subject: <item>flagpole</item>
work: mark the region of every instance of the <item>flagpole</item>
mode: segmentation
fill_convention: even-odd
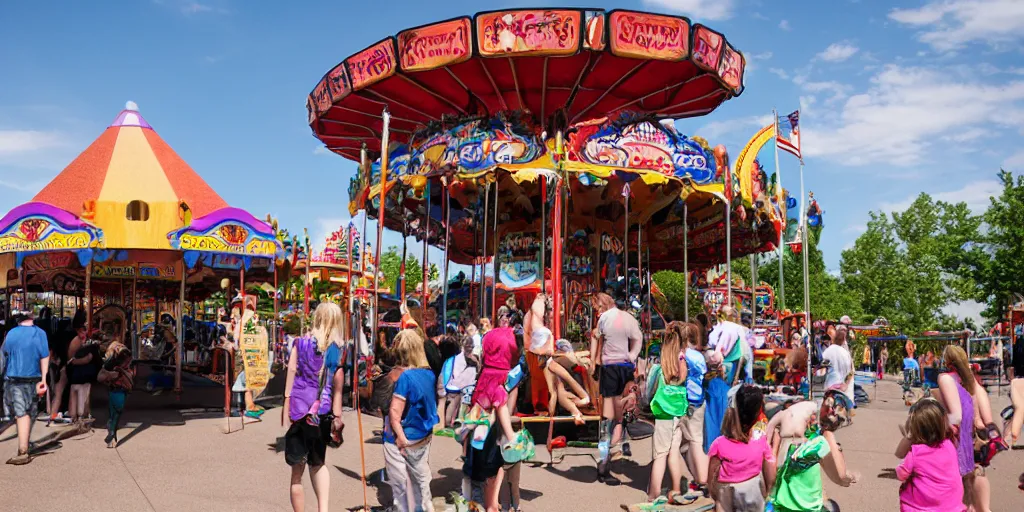
[[[774,152],[776,171],[777,200],[780,213],[785,212],[785,196],[782,182],[781,169],[779,163],[778,136],[778,118],[777,111],[773,108],[774,136],[775,141],[774,148]],[[780,289],[779,297],[780,307],[776,309],[781,312],[785,311],[784,259],[784,236],[785,230],[780,230],[778,247],[779,251],[779,283]],[[784,217],[782,220],[783,226],[788,219]]]
[[[804,165],[801,157],[800,164],[800,183],[801,191],[802,231],[803,275],[804,297],[804,304],[805,324],[810,332],[811,320],[810,306],[809,285],[809,261],[808,232],[809,230],[806,203],[807,198],[804,188],[804,175],[803,171]]]

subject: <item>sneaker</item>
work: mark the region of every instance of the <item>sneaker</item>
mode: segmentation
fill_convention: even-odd
[[[622,445],[621,453],[622,451],[622,456],[626,457],[630,457],[633,455],[632,454],[629,442],[624,442]]]

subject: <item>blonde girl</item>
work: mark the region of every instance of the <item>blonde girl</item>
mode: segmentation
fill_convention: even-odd
[[[324,466],[328,439],[333,436],[340,438],[343,430],[342,410],[343,372],[338,372],[341,354],[342,311],[336,303],[323,302],[314,311],[311,333],[295,340],[289,358],[284,407],[289,413],[290,426],[285,436],[285,461],[291,467],[290,496],[292,507],[296,512],[304,510],[305,497],[301,480],[307,464],[310,468],[310,477],[320,512],[327,512],[329,502],[329,473]]]
[[[656,389],[651,402],[651,408],[655,418],[655,426],[653,438],[654,459],[652,463],[648,499],[653,502],[659,498],[662,486],[662,481],[667,464],[671,480],[671,490],[668,495],[668,502],[672,503],[680,492],[680,485],[682,476],[683,460],[680,449],[683,441],[682,418],[686,416],[689,403],[687,396],[687,365],[680,361],[685,345],[683,333],[684,329],[690,329],[690,325],[673,322],[668,327],[661,345],[660,366],[652,371],[652,378],[655,382]]]

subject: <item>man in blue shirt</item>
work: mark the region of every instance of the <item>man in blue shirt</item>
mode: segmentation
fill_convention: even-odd
[[[16,420],[18,439],[18,455],[8,461],[9,464],[22,465],[31,462],[32,458],[29,452],[29,442],[32,425],[37,415],[38,397],[46,393],[46,380],[49,364],[49,350],[46,336],[43,330],[35,326],[31,314],[19,318],[18,325],[8,333],[2,347],[2,352],[4,363],[4,407]]]

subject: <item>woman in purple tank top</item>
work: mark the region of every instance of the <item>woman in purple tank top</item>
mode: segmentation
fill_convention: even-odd
[[[324,468],[327,444],[326,436],[340,434],[343,428],[341,395],[343,388],[344,372],[337,372],[341,353],[339,345],[343,313],[336,303],[320,303],[314,312],[311,333],[295,340],[289,356],[284,407],[288,414],[290,426],[285,436],[285,461],[291,467],[290,496],[293,511],[304,511],[304,493],[301,481],[306,465],[310,465],[310,477],[320,512],[328,511],[329,495],[329,472]],[[331,413],[335,417],[330,421],[326,420]]]
[[[938,379],[938,397],[949,413],[949,420],[954,433],[954,444],[956,448],[959,472],[964,481],[964,494],[966,505],[974,505],[974,510],[981,512],[988,512],[990,496],[988,479],[983,475],[975,475],[974,449],[976,393],[986,393],[976,382],[966,352],[958,345],[948,345],[943,352],[942,359],[948,372],[940,375]]]

